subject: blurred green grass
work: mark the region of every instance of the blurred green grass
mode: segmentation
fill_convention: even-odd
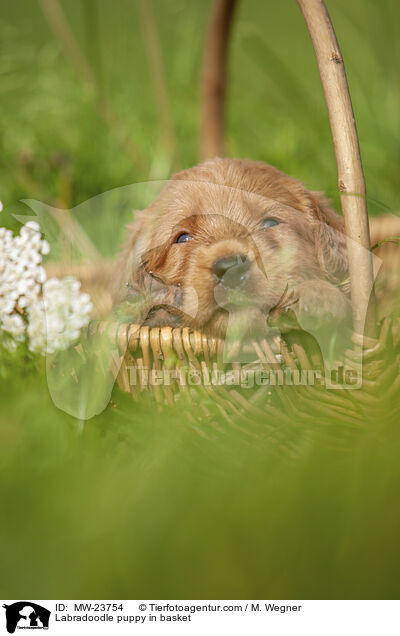
[[[150,401],[134,408],[130,399],[120,394],[102,415],[90,421],[80,433],[73,418],[55,412],[46,391],[46,382],[28,375],[24,380],[13,378],[1,386],[0,498],[1,502],[0,549],[2,568],[0,591],[3,597],[109,598],[398,598],[399,537],[400,517],[397,503],[399,482],[399,425],[382,414],[371,418],[357,431],[341,428],[334,437],[328,430],[339,425],[326,418],[313,429],[303,424],[297,435],[295,455],[279,450],[268,435],[264,420],[255,420],[250,433],[219,421],[216,426],[200,425],[202,436],[190,423],[182,406],[157,415]],[[293,439],[293,430],[286,431],[286,438]]]
[[[17,4],[6,0],[0,8],[0,168],[1,198],[6,205],[15,206],[22,197],[36,198],[70,207],[111,188],[142,181],[168,178],[171,168],[186,167],[198,162],[199,110],[199,72],[209,3],[178,0],[153,2],[154,19],[158,31],[176,141],[174,148],[163,148],[140,14],[134,1],[120,0],[116,6],[101,0],[73,0],[64,4],[65,13],[80,47],[92,67],[98,89],[90,89],[81,82],[70,59],[63,55],[40,9],[40,4],[22,0]],[[227,127],[228,155],[262,159],[305,181],[311,187],[325,191],[337,202],[335,164],[328,121],[311,43],[298,8],[289,0],[276,4],[251,0],[239,6],[232,42]],[[381,2],[333,0],[328,4],[344,55],[358,128],[367,182],[370,213],[399,208],[399,182],[398,173],[400,120],[398,71],[400,67],[399,8],[395,0]],[[117,141],[115,127],[104,124],[95,102],[105,95],[137,156],[134,161]]]
[[[24,356],[17,361],[0,360],[0,594],[5,598],[390,598],[398,598],[399,537],[399,431],[385,411],[371,413],[359,431],[347,431],[338,421],[322,420],[317,432],[294,421],[292,429],[283,431],[297,452],[289,454],[270,440],[263,420],[254,420],[252,435],[215,417],[215,426],[192,426],[182,405],[159,414],[150,398],[140,407],[117,393],[105,412],[84,425],[55,409],[49,397],[43,365]],[[166,147],[160,130],[137,4],[129,1],[75,0],[62,3],[74,33],[97,78],[98,93],[83,86],[69,60],[62,55],[36,2],[5,0],[0,7],[0,196],[8,211],[25,211],[19,200],[28,197],[71,208],[100,193],[126,184],[167,178],[171,168],[186,167],[198,161],[199,107],[199,71],[209,3],[178,0],[153,2],[169,94],[176,144]],[[287,0],[277,3],[249,0],[240,6],[232,44],[227,135],[229,155],[262,159],[328,193],[337,202],[335,165],[329,127],[311,45],[296,4]],[[330,0],[328,4],[344,55],[359,132],[371,213],[399,209],[400,6],[394,1]],[[138,156],[133,160],[98,114],[98,95],[106,96]],[[115,220],[95,237],[99,247],[108,253]],[[9,214],[6,223],[19,227]]]

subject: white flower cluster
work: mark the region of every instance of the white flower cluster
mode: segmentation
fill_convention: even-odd
[[[61,280],[54,278],[46,280],[46,273],[42,265],[42,257],[50,252],[49,243],[42,239],[39,225],[34,222],[28,222],[21,228],[20,235],[14,237],[11,231],[0,226],[0,329],[9,334],[16,341],[28,340],[29,350],[43,354],[65,349],[79,336],[79,330],[88,324],[92,307],[89,295],[80,293],[80,283],[72,277],[65,278]]]

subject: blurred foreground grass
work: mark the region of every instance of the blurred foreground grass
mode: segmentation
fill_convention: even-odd
[[[231,425],[217,417],[214,424],[192,425],[183,406],[157,413],[151,400],[138,407],[129,397],[118,394],[104,413],[86,424],[82,433],[75,420],[55,410],[50,401],[43,376],[27,373],[26,378],[11,378],[1,385],[0,446],[0,560],[2,567],[0,594],[5,598],[398,598],[400,510],[397,504],[400,478],[398,421],[390,421],[383,409],[355,428],[322,417],[317,424],[285,427],[282,444],[275,444],[265,419],[255,419],[249,430]],[[274,420],[277,430],[285,424]]]
[[[7,598],[399,598],[399,423],[390,421],[384,407],[356,430],[346,430],[339,421],[322,420],[318,431],[294,424],[284,435],[296,440],[292,454],[277,446],[266,433],[266,422],[254,420],[251,432],[235,428],[216,416],[214,427],[193,427],[181,405],[159,415],[151,401],[137,407],[125,396],[117,395],[106,411],[83,426],[55,408],[48,394],[44,368],[32,368],[23,357],[12,369],[0,361],[0,596]],[[142,30],[135,3],[123,0],[116,4],[92,0],[63,3],[78,42],[96,73],[97,90],[84,87],[53,39],[37,3],[7,0],[0,6],[0,197],[9,211],[23,211],[18,201],[26,196],[69,208],[108,189],[152,178],[163,179],[175,168],[196,163],[199,120],[198,74],[208,3],[154,0],[154,12],[160,36],[176,144],[164,145],[146,60]],[[262,159],[334,196],[336,177],[329,128],[311,46],[296,5],[288,0],[278,4],[251,0],[240,7],[233,43],[228,134],[228,154]],[[331,0],[328,4],[343,49],[358,125],[372,213],[399,207],[400,6],[393,0],[383,2]],[[132,160],[95,109],[99,95],[106,95],[138,154]],[[96,234],[98,249],[107,250],[114,223]]]

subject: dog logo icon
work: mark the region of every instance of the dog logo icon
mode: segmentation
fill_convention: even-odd
[[[49,621],[51,612],[47,609],[35,603],[28,601],[20,601],[9,605],[3,605],[6,612],[6,627],[8,632],[12,634],[15,632],[16,628],[21,629],[48,629]]]

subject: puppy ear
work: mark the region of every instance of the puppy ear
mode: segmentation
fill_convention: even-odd
[[[119,303],[126,296],[126,287],[134,278],[139,268],[141,260],[141,255],[143,251],[143,242],[146,238],[142,236],[145,224],[144,219],[146,210],[134,211],[135,217],[135,221],[127,226],[128,235],[116,264],[114,280],[114,303]]]
[[[343,218],[331,209],[325,197],[319,192],[309,192],[310,197],[314,222],[312,230],[313,234],[312,239],[315,245],[317,260],[322,270],[331,278],[336,281],[341,281],[348,272],[348,263],[345,231]]]

